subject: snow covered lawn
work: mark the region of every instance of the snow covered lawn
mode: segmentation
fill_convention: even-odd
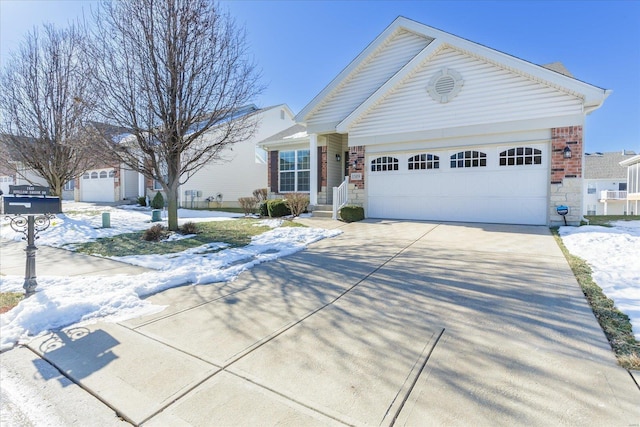
[[[220,248],[222,244],[214,243],[175,254],[119,257],[121,261],[157,270],[134,276],[120,275],[105,277],[38,276],[38,288],[36,294],[22,302],[8,313],[0,315],[0,349],[9,348],[21,339],[26,340],[45,331],[70,325],[79,322],[99,320],[116,321],[160,311],[164,308],[141,298],[169,288],[191,283],[204,284],[232,280],[243,271],[261,263],[289,255],[301,250],[310,243],[338,235],[342,231],[299,227],[280,227],[281,221],[267,221],[270,230],[253,238],[250,244],[244,247],[225,249],[211,253],[211,247]],[[41,233],[36,244],[58,247],[70,247],[66,245],[150,228],[151,211],[147,209],[124,207],[117,208],[88,206],[84,204],[65,204],[63,211],[72,213],[56,217],[49,229]],[[179,214],[180,222],[227,221],[243,215],[206,211],[193,211],[180,209]],[[0,291],[22,291],[24,276],[1,276]],[[0,230],[2,239],[21,240],[22,234],[13,231],[4,219]],[[110,212],[111,228],[101,228],[101,212]]]
[[[618,309],[630,317],[635,338],[640,340],[640,221],[615,221],[612,227],[592,226],[570,227],[560,227],[559,232],[564,243],[570,253],[583,259],[590,265],[593,271],[592,276],[595,282],[602,288],[605,295],[613,300]]]

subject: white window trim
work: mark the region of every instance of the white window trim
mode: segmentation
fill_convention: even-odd
[[[278,192],[282,194],[293,193],[310,193],[311,189],[311,179],[309,179],[309,186],[309,190],[298,190],[298,177],[300,172],[309,172],[309,178],[311,174],[311,164],[309,164],[310,168],[308,169],[298,169],[298,152],[305,151],[309,153],[309,160],[311,155],[310,149],[297,149],[295,150],[283,150],[278,153]],[[283,153],[287,153],[289,152],[294,152],[294,169],[284,171],[280,170],[280,157]],[[291,173],[292,171],[294,174],[294,190],[282,190],[282,184],[281,173]]]

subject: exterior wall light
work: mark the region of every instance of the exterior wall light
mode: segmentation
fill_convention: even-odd
[[[335,155],[336,161],[340,162],[341,161],[341,157],[340,154],[337,154]]]
[[[571,149],[567,146],[566,146],[563,151],[563,157],[566,159],[568,159],[572,157],[572,154]]]
[[[353,163],[353,167],[354,169],[357,168],[357,160],[354,160]]]

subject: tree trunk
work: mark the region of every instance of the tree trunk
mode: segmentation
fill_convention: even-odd
[[[178,212],[177,214],[178,206],[178,187],[172,188],[167,192],[168,206],[168,229],[171,231],[178,231]]]

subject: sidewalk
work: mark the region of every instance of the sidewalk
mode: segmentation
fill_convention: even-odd
[[[640,423],[640,391],[627,371],[617,366],[611,350],[548,229],[541,227],[452,224],[393,221],[368,221],[341,226],[345,234],[320,241],[291,256],[256,266],[229,283],[173,288],[150,297],[152,303],[168,306],[163,312],[122,322],[76,326],[34,339],[27,348],[17,348],[1,355],[3,370],[24,371],[24,376],[33,378],[53,405],[89,391],[101,401],[86,395],[72,423],[123,424],[115,414],[135,425],[467,425],[630,425]],[[82,259],[107,274],[115,273],[114,264]],[[83,388],[70,384],[54,386],[63,377],[51,372],[51,364]],[[66,267],[79,263],[71,253]]]

